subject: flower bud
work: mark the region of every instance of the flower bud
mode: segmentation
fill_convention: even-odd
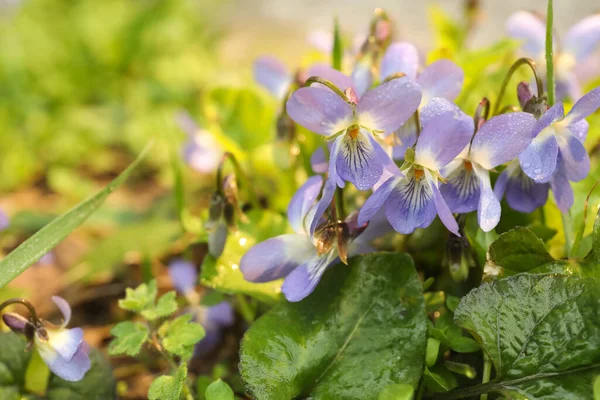
[[[464,282],[468,277],[469,273],[469,269],[472,263],[472,259],[469,242],[465,237],[459,237],[455,235],[451,235],[447,243],[446,259],[451,277],[456,282]]]
[[[524,109],[527,102],[529,102],[534,96],[533,92],[529,84],[525,82],[520,82],[517,87],[517,96],[522,109]]]

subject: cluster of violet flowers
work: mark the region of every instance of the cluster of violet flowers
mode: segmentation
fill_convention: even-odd
[[[501,92],[516,68],[525,64],[530,66],[536,78],[536,92],[524,81],[516,88],[521,110],[506,108],[498,112],[502,93],[492,114],[488,99],[482,100],[473,117],[466,115],[453,101],[460,93],[465,75],[459,66],[445,58],[421,68],[417,48],[406,41],[380,46],[387,41],[377,35],[390,31],[376,26],[365,43],[375,43],[372,60],[376,60],[366,72],[359,56],[350,76],[324,65],[312,66],[306,73],[288,74],[283,65],[271,57],[259,58],[255,65],[255,79],[284,102],[281,115],[325,139],[325,144],[311,156],[314,172],[292,198],[288,208],[288,219],[295,233],[274,237],[254,246],[241,258],[240,269],[248,281],[262,282],[285,278],[281,289],[288,301],[300,301],[312,292],[326,269],[352,255],[374,251],[369,242],[391,229],[408,235],[418,228],[427,228],[437,216],[451,233],[460,237],[460,228],[454,215],[476,211],[479,225],[485,233],[495,228],[501,217],[501,199],[505,196],[510,207],[520,212],[531,212],[545,204],[551,188],[559,210],[566,213],[573,204],[574,196],[570,184],[586,177],[590,169],[590,160],[583,145],[589,126],[585,118],[600,107],[600,87],[577,99],[570,112],[565,115],[563,103],[559,102],[548,108],[542,80],[532,59],[521,58],[510,70]],[[566,50],[580,58],[591,52],[600,40],[600,18],[589,17],[569,33]],[[542,51],[544,31],[529,25],[534,16],[518,13],[509,20],[508,31],[525,42],[525,50]],[[343,190],[349,182],[359,190],[372,192],[361,208],[345,215]],[[490,172],[506,165],[492,188]],[[529,39],[534,36],[536,48]]]

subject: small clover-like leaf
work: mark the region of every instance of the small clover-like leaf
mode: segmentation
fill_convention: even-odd
[[[205,396],[206,400],[234,400],[234,393],[230,386],[225,382],[219,379],[214,382],[210,384],[207,388],[205,392]]]
[[[153,381],[149,388],[148,395],[149,400],[179,400],[183,389],[185,380],[187,376],[187,367],[185,363],[178,368],[173,376],[165,375],[158,378]]]
[[[156,304],[151,307],[141,311],[141,315],[145,318],[150,321],[154,320],[171,315],[177,310],[176,294],[175,291],[170,291],[159,298]]]
[[[119,307],[125,310],[131,311],[139,313],[149,308],[154,306],[154,302],[157,295],[157,291],[156,280],[152,280],[147,284],[140,284],[136,289],[128,288],[126,290],[126,298],[119,300]]]
[[[204,328],[199,324],[191,321],[192,315],[186,314],[171,321],[166,321],[159,329],[159,336],[161,337],[163,346],[168,352],[180,356],[185,359],[191,358],[195,344],[199,342],[205,335]]]
[[[109,350],[109,354],[114,355],[125,354],[130,356],[134,356],[138,354],[142,346],[148,338],[149,332],[147,327],[140,323],[136,323],[129,321],[125,321],[112,328],[111,333],[116,338],[110,343]]]

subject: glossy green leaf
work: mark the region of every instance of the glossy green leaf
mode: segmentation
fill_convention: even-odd
[[[409,400],[413,399],[414,392],[414,388],[410,385],[406,384],[392,384],[383,389],[379,394],[377,400]]]
[[[315,399],[376,399],[380,391],[391,384],[402,383],[417,387],[424,363],[426,344],[426,315],[421,285],[411,259],[406,254],[380,253],[352,258],[348,266],[341,264],[329,268],[314,292],[306,299],[297,303],[284,302],[275,306],[252,325],[242,340],[240,370],[248,390],[256,400],[307,397]]]
[[[207,388],[205,392],[205,396],[206,400],[234,400],[234,393],[230,386],[225,382],[219,379],[214,382],[210,384]]]
[[[21,393],[24,393],[25,383],[25,378],[27,367],[31,358],[31,352],[25,352],[25,340],[11,332],[6,333],[0,333],[0,398],[8,400],[19,400]]]
[[[600,307],[600,280],[560,275],[537,275],[522,274],[484,284],[464,297],[456,311],[455,321],[474,335],[491,358],[496,372],[496,379],[487,384],[446,394],[448,399],[468,397],[487,392],[499,392],[519,398],[555,400],[591,398],[593,379],[600,371],[600,319],[597,314]]]
[[[184,362],[175,372],[174,376],[167,375],[159,377],[153,381],[149,388],[148,395],[149,400],[179,400],[183,390],[185,380],[187,376],[187,367]]]
[[[155,299],[157,295],[157,289],[156,280],[151,280],[148,284],[144,283],[135,288],[126,288],[126,298],[119,300],[119,307],[125,310],[131,311],[139,313],[147,309],[153,308]]]
[[[456,352],[461,353],[470,353],[480,351],[480,346],[476,341],[470,337],[464,336],[462,328],[454,323],[452,313],[445,310],[435,319],[435,323],[428,322],[429,326],[429,336],[438,340],[444,345]]]
[[[586,258],[589,260],[595,261],[596,263],[600,263],[600,207],[599,209],[594,222],[592,238],[592,248],[590,252]]]
[[[189,314],[185,314],[171,321],[166,321],[159,329],[159,335],[162,341],[163,347],[169,352],[187,359],[191,358],[194,347],[205,335],[205,330],[201,325],[195,322],[191,321],[193,315]]]
[[[149,149],[149,145],[129,167],[103,189],[90,198],[82,202],[64,214],[55,219],[32,236],[5,257],[0,263],[0,288],[6,285],[60,242],[69,234],[78,227],[96,210],[101,206],[109,195],[126,180],[141,161]]]
[[[431,368],[425,368],[423,378],[427,388],[431,392],[446,392],[458,386],[456,378],[452,373],[441,365],[438,365]]]
[[[151,321],[155,320],[155,319],[167,317],[177,311],[178,305],[176,299],[176,291],[170,291],[161,296],[158,300],[155,305],[142,311],[141,315],[148,320]]]
[[[113,355],[126,354],[130,356],[134,356],[137,355],[148,338],[149,334],[148,328],[145,324],[130,321],[126,321],[118,324],[111,329],[111,334],[115,337],[111,342],[109,348],[109,354]]]
[[[572,272],[577,266],[570,263],[568,261],[556,260],[549,254],[542,240],[537,237],[529,228],[520,227],[499,235],[497,240],[492,243],[488,251],[485,273],[487,276],[500,277],[504,277],[514,275],[522,272],[541,273],[561,273]]]

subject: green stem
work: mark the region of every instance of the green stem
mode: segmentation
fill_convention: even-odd
[[[553,30],[553,0],[548,0],[547,16],[546,27],[546,66],[547,68],[546,75],[548,90],[548,106],[553,106],[555,99],[555,78],[554,74],[553,53],[553,38],[552,34]]]
[[[30,318],[32,323],[36,328],[40,325],[40,321],[35,310],[33,306],[28,300],[20,298],[13,298],[7,300],[0,304],[0,311],[1,311],[8,306],[14,304],[20,304],[24,306],[29,309],[30,314]]]
[[[567,213],[561,213],[563,226],[563,230],[565,239],[565,248],[567,253],[567,257],[571,258],[572,240],[571,234],[572,232],[572,223],[569,212],[565,212]]]
[[[251,305],[249,304],[244,295],[238,294],[237,293],[236,298],[239,308],[240,313],[249,324],[251,324],[255,319],[255,311]]]
[[[344,203],[344,188],[337,187],[336,190],[335,197],[336,219],[342,221],[344,221],[346,215]]]
[[[225,152],[222,157],[217,169],[216,182],[217,187],[216,188],[217,193],[223,195],[223,171],[224,165],[226,160],[228,160],[233,164],[237,179],[243,185],[241,185],[245,190],[248,196],[249,201],[254,209],[258,209],[260,205],[258,198],[252,187],[248,178],[242,169],[239,163],[235,157],[232,152]]]
[[[483,352],[484,364],[483,371],[482,384],[485,384],[489,382],[491,374],[492,364],[491,360],[488,355],[484,350]],[[480,395],[480,400],[487,400],[489,394],[485,393]]]
[[[343,91],[330,81],[320,77],[316,76],[312,76],[307,79],[304,85],[306,87],[308,87],[314,83],[318,83],[324,85],[330,89],[339,96],[350,105],[355,106],[355,105],[346,95]]]
[[[339,22],[337,18],[335,18],[334,23],[334,40],[332,52],[332,65],[335,70],[341,71],[342,65],[342,51],[343,53],[341,35],[340,31]]]
[[[537,89],[537,96],[540,97],[543,95],[544,91],[543,82],[540,77],[537,70],[535,62],[529,58],[521,58],[514,63],[509,70],[503,82],[499,93],[498,98],[494,107],[492,115],[498,115],[499,110],[504,96],[506,91],[507,86],[512,76],[517,69],[524,64],[527,64],[531,69],[534,75],[536,81]]]

